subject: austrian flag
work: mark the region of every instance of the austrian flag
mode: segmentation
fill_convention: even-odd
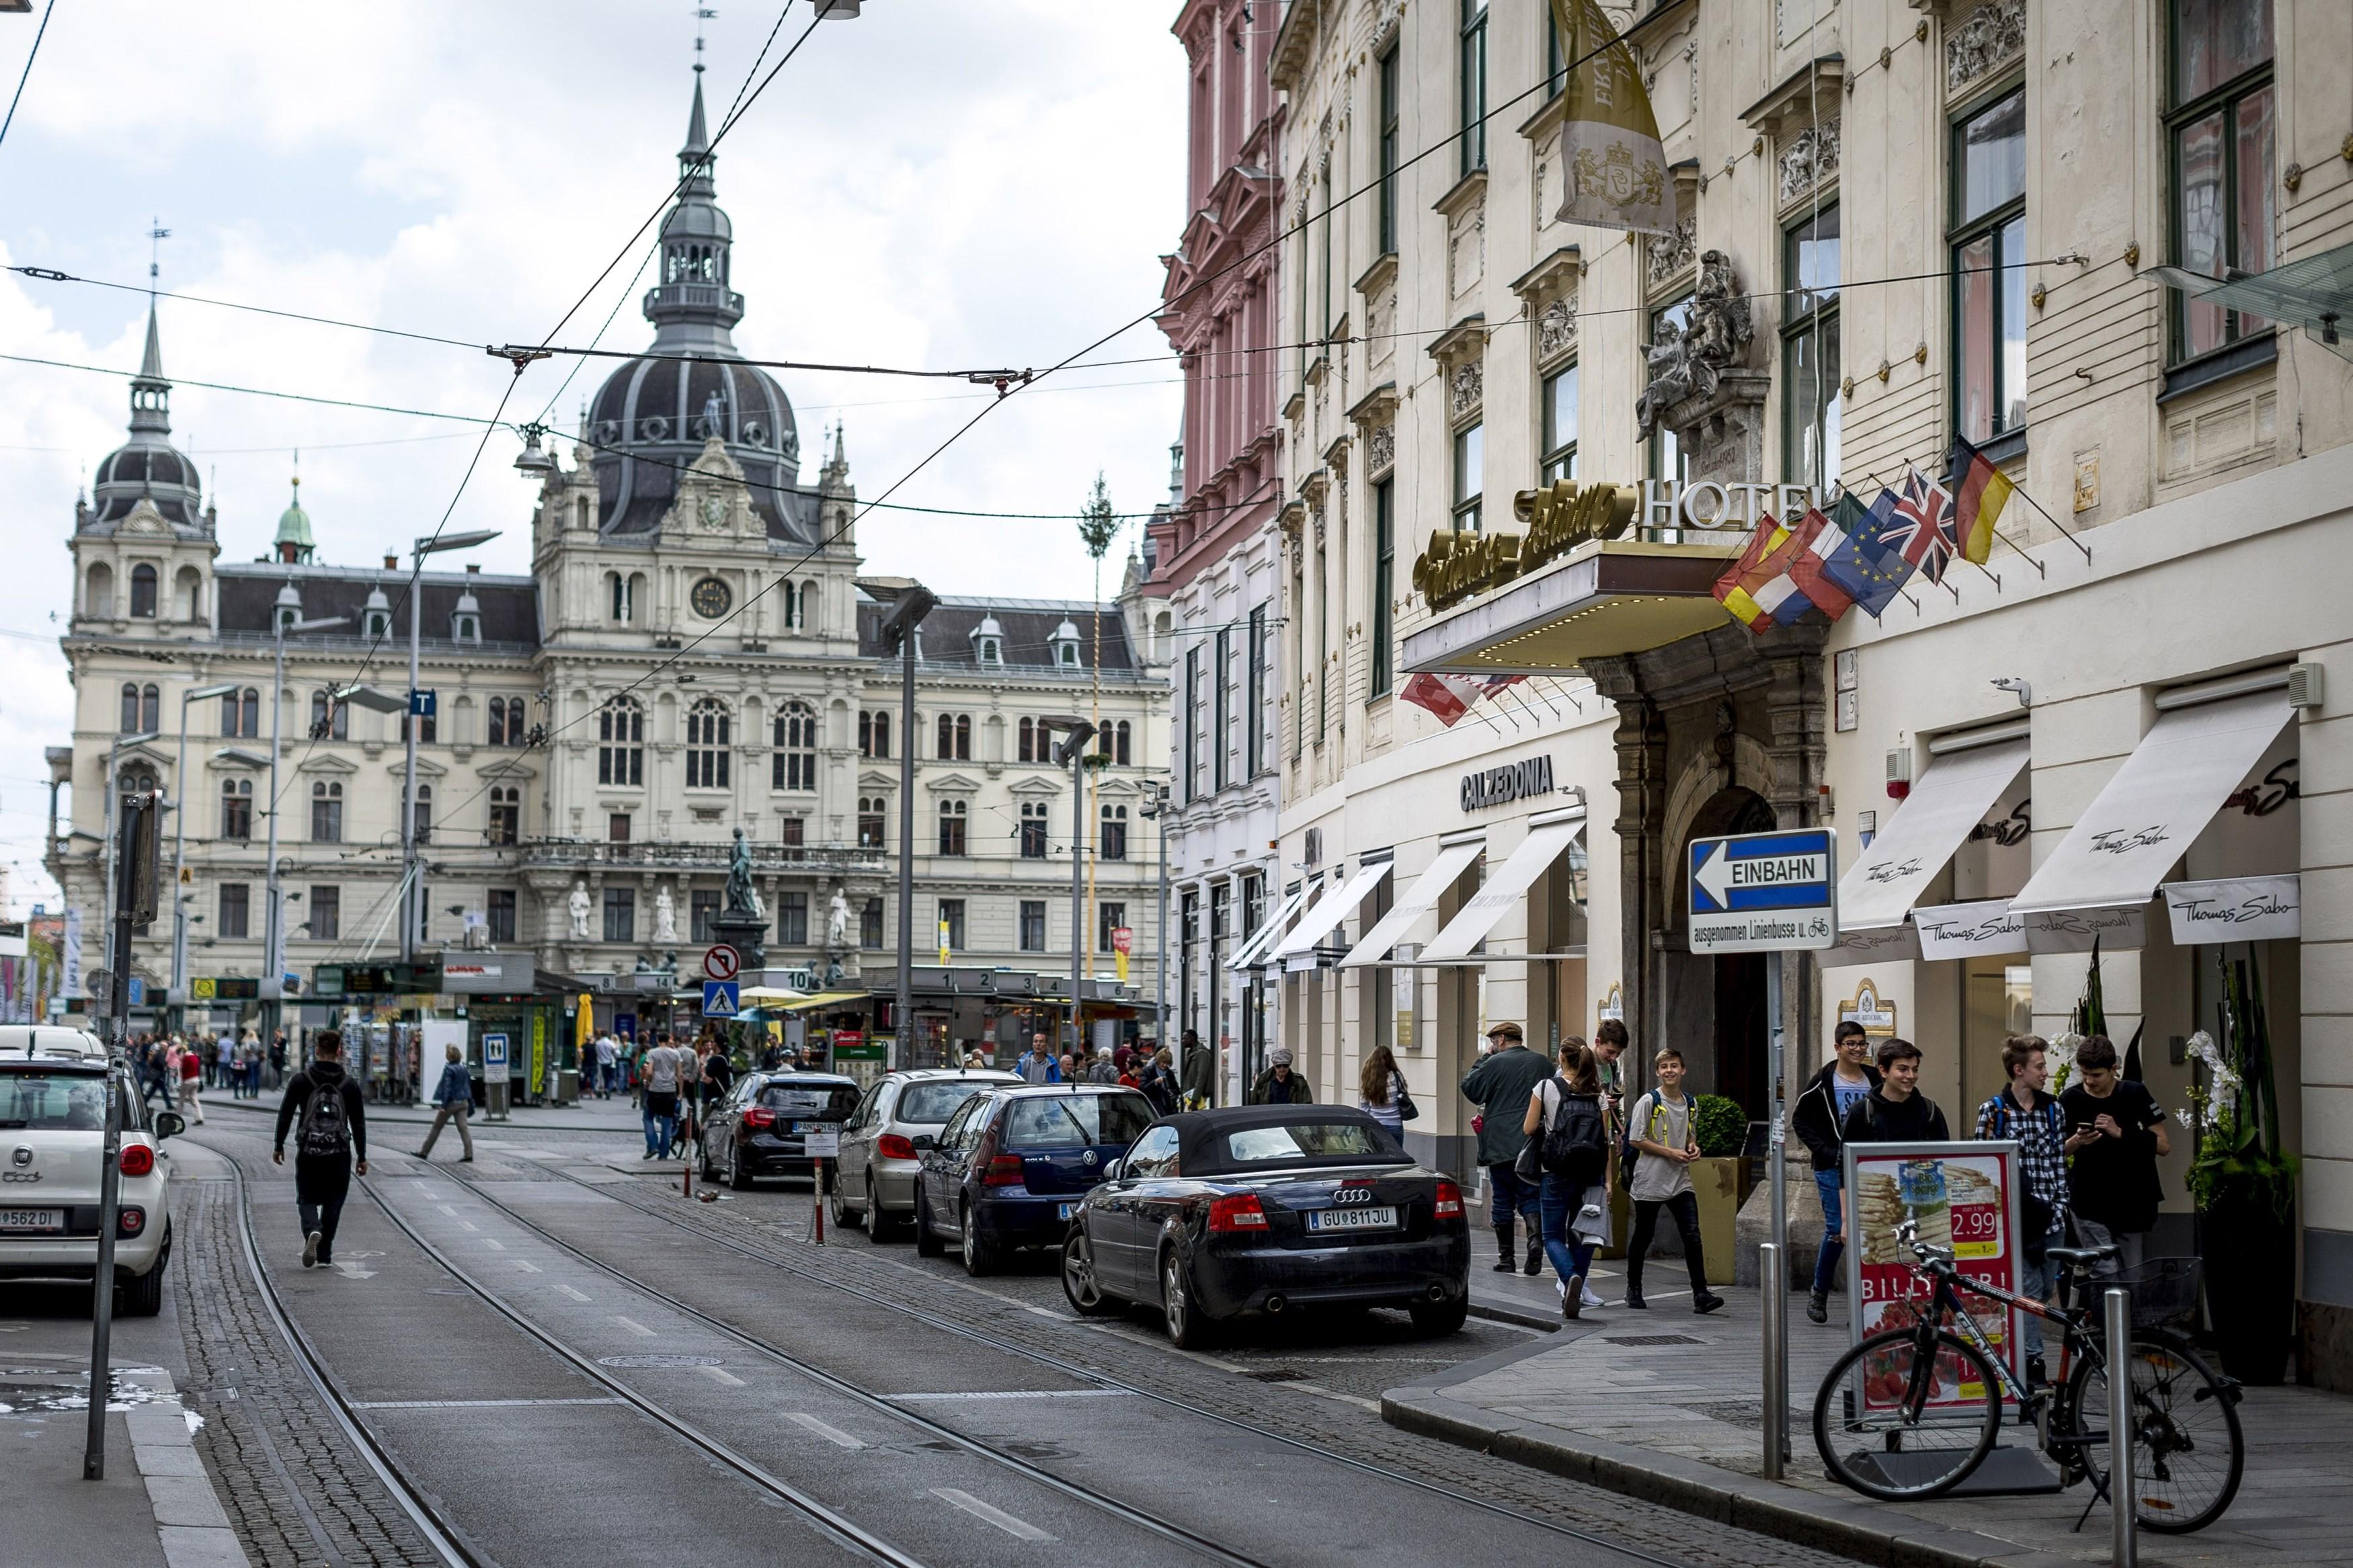
[[[1429,710],[1448,728],[1460,720],[1485,691],[1486,682],[1466,676],[1422,673],[1412,676],[1398,691],[1401,699]]]

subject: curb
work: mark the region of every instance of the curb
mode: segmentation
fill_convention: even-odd
[[[144,1386],[153,1399],[127,1412],[132,1462],[144,1481],[167,1568],[249,1568],[249,1561],[193,1446],[193,1431],[169,1374],[152,1369],[115,1374],[118,1383]]]
[[[1381,1417],[1392,1426],[1714,1521],[1886,1568],[2081,1568],[2077,1561],[1966,1529],[1944,1526],[1860,1500],[1829,1496],[1726,1470],[1695,1460],[1597,1439],[1546,1423],[1497,1416],[1450,1399],[1437,1387],[1415,1386],[1389,1390],[1381,1396]]]
[[[1557,1333],[1565,1321],[1558,1312],[1546,1313],[1511,1304],[1503,1304],[1483,1300],[1474,1292],[1472,1297],[1468,1310],[1472,1317],[1528,1328],[1549,1333]]]

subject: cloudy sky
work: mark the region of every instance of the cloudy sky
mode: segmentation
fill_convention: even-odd
[[[617,253],[628,252],[557,339],[586,345],[619,303],[603,346],[637,349],[650,338],[629,283],[648,248],[628,241],[670,188],[691,93],[694,8],[630,0],[367,6],[111,0],[58,5],[0,155],[0,249],[6,262],[138,286],[160,221],[165,289],[487,343],[542,340]],[[748,301],[735,341],[751,356],[945,368],[1049,364],[1153,306],[1182,218],[1185,58],[1167,30],[1176,0],[867,0],[861,19],[821,24],[719,147],[715,179],[735,228],[733,279]],[[192,380],[485,417],[512,379],[505,364],[472,351],[166,300],[161,313],[176,441],[208,472],[227,559],[265,550],[300,447],[303,500],[324,557],[360,562],[433,528],[458,489],[476,437],[463,424],[202,390]],[[69,738],[72,699],[53,639],[69,597],[67,539],[76,489],[124,431],[128,389],[121,377],[0,362],[0,523],[17,589],[0,622],[0,858],[15,863],[14,902],[39,896],[38,845],[47,805],[39,749]],[[1163,499],[1180,403],[1173,363],[1157,359],[1070,375],[1013,397],[892,498],[927,506],[1014,511],[1073,511],[1102,469],[1123,511]],[[859,525],[868,571],[916,574],[951,592],[1084,596],[1092,572],[1071,521],[992,522],[876,511]],[[840,418],[860,496],[875,498],[984,405],[962,384],[784,372],[808,450]],[[142,294],[0,274],[0,353],[128,371],[137,366],[146,309]],[[507,530],[479,554],[488,570],[525,570],[529,493],[501,433],[458,502],[451,527]],[[781,0],[717,0],[704,55],[714,127],[776,22]],[[510,405],[569,427],[607,365],[561,360],[532,366]],[[0,17],[0,91],[22,70],[39,13]],[[1147,321],[1094,357],[1160,356],[1167,345]],[[785,7],[771,61],[808,26],[808,0]]]

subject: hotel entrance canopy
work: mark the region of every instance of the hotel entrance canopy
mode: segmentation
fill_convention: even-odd
[[[1586,659],[1648,651],[1733,622],[1713,594],[1714,584],[1738,552],[1744,533],[1727,530],[1702,542],[1659,542],[1633,538],[1589,541],[1533,574],[1517,578],[1404,637],[1401,664],[1407,671],[1482,675],[1563,673]]]

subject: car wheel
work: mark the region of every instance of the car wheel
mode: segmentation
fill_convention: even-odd
[[[944,1245],[934,1226],[927,1200],[919,1187],[915,1200],[913,1222],[915,1249],[920,1257],[932,1258],[940,1256],[944,1250]]]
[[[871,1177],[867,1184],[865,1205],[863,1213],[865,1228],[870,1244],[880,1245],[892,1238],[899,1226],[881,1206]]]
[[[963,1205],[960,1219],[960,1237],[962,1259],[967,1274],[975,1278],[997,1273],[1001,1261],[999,1250],[981,1237],[973,1206],[968,1203]]]
[[[159,1314],[163,1302],[164,1288],[168,1255],[167,1251],[159,1257],[155,1264],[146,1274],[122,1279],[116,1288],[115,1309],[117,1315],[130,1317],[151,1317]]]
[[[1461,1297],[1438,1302],[1414,1302],[1409,1309],[1411,1320],[1418,1333],[1431,1338],[1449,1336],[1461,1331],[1468,1315],[1468,1292]]]
[[[741,1192],[752,1190],[754,1184],[753,1178],[743,1163],[740,1153],[732,1151],[727,1171],[727,1184],[732,1191]]]
[[[706,1182],[715,1182],[718,1178],[718,1172],[710,1156],[710,1147],[707,1138],[698,1138],[696,1149],[699,1178]]]
[[[1164,1260],[1162,1269],[1162,1303],[1167,1335],[1174,1345],[1180,1350],[1196,1351],[1207,1349],[1213,1340],[1212,1325],[1192,1297],[1182,1261],[1172,1252]]]
[[[1074,1310],[1083,1317],[1109,1316],[1118,1311],[1122,1304],[1103,1291],[1096,1271],[1090,1241],[1082,1226],[1073,1226],[1065,1242],[1061,1264],[1061,1278],[1064,1295]]]
[[[838,1181],[828,1199],[828,1215],[836,1230],[846,1230],[854,1227],[851,1212],[845,1204],[841,1184]]]

